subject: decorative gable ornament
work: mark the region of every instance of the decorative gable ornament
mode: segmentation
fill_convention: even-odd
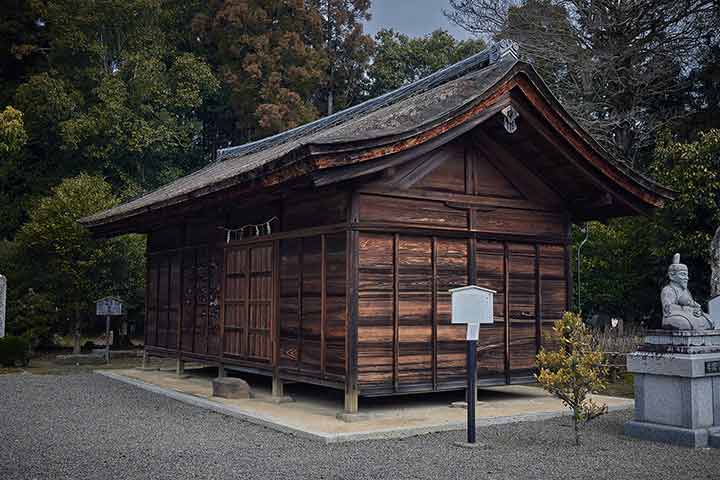
[[[517,131],[517,125],[516,121],[520,114],[511,106],[503,108],[502,113],[504,117],[504,126],[507,132],[511,134]]]

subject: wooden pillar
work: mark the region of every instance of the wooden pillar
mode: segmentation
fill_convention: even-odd
[[[178,357],[176,361],[176,376],[180,376],[184,375],[185,361],[183,360],[178,356]]]
[[[223,364],[219,364],[218,367],[218,373],[217,378],[223,378],[226,376],[226,372]]]
[[[275,371],[272,380],[272,397],[280,398],[285,396],[284,391],[284,384]]]
[[[359,405],[359,397],[357,388],[350,383],[346,381],[346,385],[344,401],[344,413],[349,414],[354,414],[358,413]]]
[[[142,362],[141,367],[143,370],[148,368],[148,363],[149,357],[146,349],[143,350]]]
[[[357,330],[359,307],[359,231],[349,230],[346,243],[349,253],[347,262],[346,319],[346,364],[344,410],[346,414],[356,414],[359,408],[358,401],[359,394],[357,364]],[[353,205],[357,202],[353,196]]]

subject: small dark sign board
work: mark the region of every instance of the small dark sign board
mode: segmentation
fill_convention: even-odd
[[[720,374],[720,361],[706,361],[705,364],[705,373],[708,374]]]
[[[106,297],[96,301],[96,315],[101,316],[118,316],[123,315],[122,302],[119,298],[110,296],[111,297]]]

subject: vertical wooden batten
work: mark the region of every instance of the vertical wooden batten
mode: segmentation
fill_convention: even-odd
[[[438,317],[437,313],[438,301],[437,283],[438,285],[437,270],[437,236],[432,236],[431,253],[432,257],[431,261],[432,265],[432,294],[431,318],[432,326],[432,375],[433,391],[438,391],[438,374],[437,370],[438,356]]]
[[[395,233],[393,237],[393,387],[396,393],[399,389],[399,340],[399,240],[399,234]]]
[[[542,344],[542,287],[540,265],[540,246],[535,243],[535,263],[534,267],[535,271],[535,326],[536,348],[536,353],[538,353]]]
[[[272,396],[276,397],[280,397],[284,396],[284,388],[279,374],[280,354],[280,300],[280,240],[273,240],[273,295],[272,320],[271,324],[272,332],[272,339],[271,343],[272,347]]]
[[[298,292],[297,296],[298,300],[298,329],[297,364],[297,369],[298,371],[302,369],[303,336],[303,289],[304,251],[304,238],[299,239],[298,264]]]
[[[143,330],[143,337],[144,345],[149,345],[148,337],[149,311],[149,303],[151,283],[150,281],[151,275],[150,276],[151,266],[151,258],[147,251],[147,247],[146,246],[145,259],[146,262],[145,269],[146,274],[145,279],[145,298],[144,313],[145,311]],[[147,367],[145,360],[143,363],[143,367]]]
[[[568,220],[566,224],[565,242],[565,263],[566,291],[566,306],[565,310],[567,311],[571,310],[574,303],[573,294],[573,284],[572,259],[571,229],[572,225],[568,215]]]
[[[509,247],[507,242],[503,242],[503,246],[504,254],[503,258],[504,282],[504,290],[505,336],[504,346],[505,348],[505,371],[506,383],[510,383],[511,374],[510,373],[511,366],[510,361],[510,336],[511,332],[510,327],[510,282],[510,254]]]
[[[475,236],[471,236],[468,240],[468,283],[471,285],[476,285],[478,281],[477,274],[477,241]],[[476,341],[476,363],[481,360],[481,355],[477,353],[479,346]],[[473,216],[474,211],[470,208],[470,215]],[[476,368],[476,378],[479,369]]]
[[[326,234],[321,234],[321,273],[320,288],[321,292],[320,313],[320,368],[322,377],[326,378],[326,337],[325,333],[326,327],[327,293],[326,258],[327,254],[326,239]]]

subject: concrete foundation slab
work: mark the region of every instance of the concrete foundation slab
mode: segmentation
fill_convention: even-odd
[[[436,432],[466,429],[466,410],[458,408],[450,408],[450,403],[463,400],[465,395],[463,391],[386,398],[361,399],[359,413],[367,418],[357,422],[347,422],[337,418],[337,414],[343,412],[343,392],[301,384],[284,386],[296,401],[289,403],[277,404],[272,401],[272,387],[270,378],[244,376],[252,388],[254,395],[253,399],[228,399],[212,397],[212,380],[215,376],[216,369],[185,369],[191,378],[179,379],[170,371],[115,370],[97,372],[112,378],[187,403],[268,427],[278,431],[330,443],[374,439],[401,438]],[[479,389],[478,396],[483,401],[477,410],[476,427],[482,426],[545,419],[568,415],[569,411],[561,402],[537,387],[521,385]],[[634,405],[631,399],[597,396],[595,400],[607,404],[610,410],[630,409]]]

